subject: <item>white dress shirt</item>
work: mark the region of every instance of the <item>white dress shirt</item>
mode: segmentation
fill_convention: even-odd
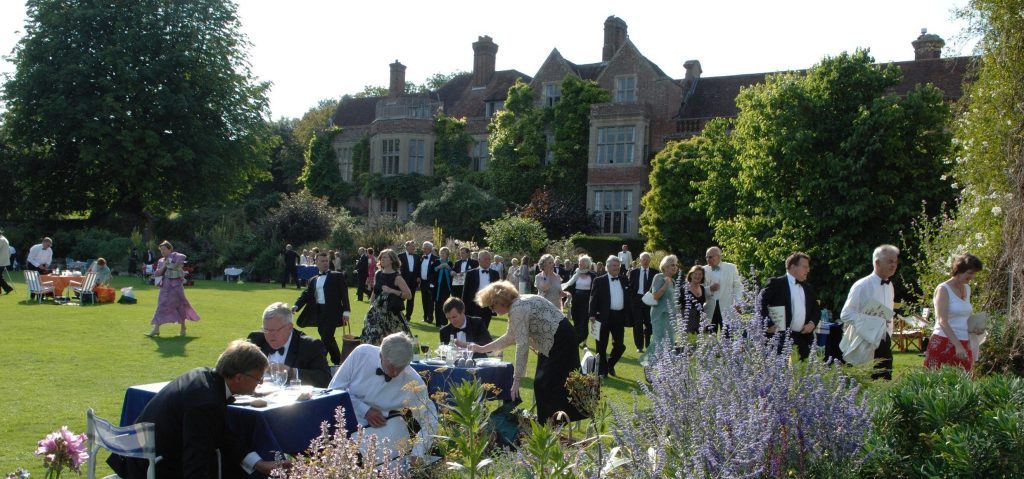
[[[882,285],[882,280],[875,272],[855,282],[842,309],[840,316],[841,321],[845,323],[861,316],[867,316],[861,312],[869,301],[874,300],[890,309],[894,309],[894,290],[892,282]],[[890,319],[887,323],[887,330],[890,337],[893,332],[893,323]]]
[[[622,287],[620,286],[621,278],[616,281],[612,281],[612,276],[607,274],[609,285],[610,309],[616,311],[621,311],[624,307],[624,297]]]
[[[632,255],[630,251],[621,251],[617,253],[617,257],[619,258],[622,263],[622,266],[628,270],[631,266],[631,264],[633,259]]]
[[[421,427],[418,433],[418,439],[412,449],[412,455],[422,457],[429,451],[432,438],[438,428],[438,412],[428,394],[426,385],[418,373],[409,365],[398,376],[386,381],[384,376],[376,374],[377,369],[381,367],[380,347],[364,344],[355,348],[339,369],[329,385],[330,389],[343,389],[349,392],[355,416],[359,424],[372,434],[375,428],[370,427],[365,415],[372,408],[376,408],[386,417],[389,412],[409,408]]]
[[[644,284],[646,283],[646,279],[649,273],[648,268],[640,267],[640,273],[638,277],[639,279],[637,287],[637,294],[643,295],[647,292],[644,289]]]
[[[490,269],[486,269],[480,268],[479,271],[479,286],[478,291],[489,285],[490,281],[490,277],[489,273]]]
[[[292,335],[294,335],[294,330],[289,336],[283,346],[283,352],[279,353],[275,350],[268,355],[268,362],[274,364],[284,364],[285,359],[287,355],[288,349],[292,339]]]
[[[420,279],[426,281],[428,278],[429,267],[431,255],[424,255],[421,262]]]
[[[405,261],[405,266],[409,272],[415,271],[414,270],[414,255],[411,253],[406,252],[405,255],[406,256]]]
[[[317,298],[317,304],[325,304],[324,285],[328,274],[320,274],[316,280],[316,286],[315,286]]]
[[[50,265],[52,262],[52,257],[53,251],[52,247],[44,250],[42,244],[35,244],[30,249],[27,258],[26,257],[27,262],[34,266],[38,267],[44,265]]]
[[[790,329],[796,332],[800,332],[803,328],[806,322],[806,304],[805,293],[802,285],[798,284],[795,277],[787,273],[786,275],[789,286],[791,310],[791,320]]]

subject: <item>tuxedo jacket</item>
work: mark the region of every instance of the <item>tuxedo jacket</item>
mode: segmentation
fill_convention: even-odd
[[[466,314],[466,323],[462,331],[465,332],[467,342],[471,342],[482,345],[492,342],[492,338],[489,332],[485,327],[482,318]],[[439,333],[441,343],[449,343],[456,335],[458,330],[450,323],[440,329]],[[473,357],[486,357],[485,353],[476,353]]]
[[[773,325],[769,313],[769,307],[785,306],[785,329],[789,328],[792,321],[792,308],[789,282],[787,276],[783,276],[771,278],[760,294],[761,298],[758,314],[758,318],[769,318],[768,326]],[[805,301],[805,323],[818,324],[820,317],[820,310],[814,289],[808,284],[803,285]]]
[[[460,272],[463,268],[463,264],[468,262],[468,266],[465,268],[467,273],[474,268],[477,268],[479,265],[477,260],[469,259],[464,260],[459,260],[455,262],[453,268],[453,272]]]
[[[368,255],[364,254],[358,258],[356,265],[356,269],[357,279],[365,279],[368,275]]]
[[[239,465],[243,455],[227,422],[227,391],[224,379],[211,368],[198,368],[187,372],[167,384],[144,408],[136,422],[150,422],[155,424],[155,453],[163,458],[156,464],[156,478],[218,478],[218,462],[215,450],[220,449],[225,477],[241,477],[243,472]],[[147,460],[128,458],[111,454],[107,462],[120,477],[127,479],[142,479],[146,477]]]
[[[420,270],[421,256],[416,254],[412,254],[413,260],[410,265],[409,263],[407,253],[404,251],[400,253],[396,253],[401,263],[401,275],[410,289],[415,289],[420,279]]]
[[[425,260],[428,262],[426,266],[427,270],[426,279],[425,283],[434,284],[436,277],[436,273],[432,270],[439,258],[437,254],[431,253],[432,254],[418,256],[416,267],[416,277],[419,282],[425,282],[422,278],[423,270],[423,261]]]
[[[287,250],[283,253],[285,268],[287,269],[291,269],[297,266],[299,262],[300,258],[298,253],[293,250]]]
[[[653,267],[648,267],[647,275],[644,282],[642,292],[637,294],[638,287],[638,283],[640,279],[641,268],[638,267],[631,270],[628,275],[630,287],[629,292],[633,295],[639,294],[643,295],[650,290],[652,285],[654,276],[658,274],[660,271]]]
[[[609,281],[608,274],[606,273],[595,278],[592,285],[589,307],[589,317],[594,318],[599,322],[605,323],[610,314],[611,308],[609,282],[613,288],[617,284],[622,289],[623,295],[623,312],[628,323],[628,317],[630,313],[630,303],[632,299],[630,293],[628,277],[620,276],[618,281]]]
[[[351,311],[349,301],[345,275],[335,271],[329,271],[311,278],[306,288],[295,302],[294,307],[302,309],[296,322],[301,327],[317,326],[338,327],[342,325],[344,313]],[[319,317],[319,310],[317,303],[316,285],[319,277],[324,274],[328,275],[324,284],[325,305],[323,317]]]
[[[466,306],[466,314],[470,315],[490,318],[494,313],[488,308],[483,308],[475,303],[475,295],[479,291],[481,282],[481,276],[486,273],[491,284],[500,280],[500,276],[496,271],[489,269],[485,271],[478,267],[467,272],[462,294],[462,299]]]
[[[320,340],[306,335],[297,329],[293,329],[291,340],[288,346],[284,364],[288,366],[299,370],[299,378],[303,384],[311,385],[315,387],[326,388],[331,380],[331,374],[327,359],[327,350]],[[262,331],[257,331],[248,334],[248,340],[259,347],[268,356],[273,352]]]

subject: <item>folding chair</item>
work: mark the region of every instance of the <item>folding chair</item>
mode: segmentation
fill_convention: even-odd
[[[88,272],[83,282],[70,281],[69,286],[76,295],[80,304],[82,304],[86,294],[88,294],[92,304],[96,303],[96,296],[93,290],[96,286],[97,274],[94,272]]]
[[[87,445],[89,457],[87,463],[87,479],[96,479],[96,454],[101,447],[115,454],[126,457],[139,458],[148,460],[147,479],[155,479],[155,464],[162,459],[156,455],[155,446],[155,425],[151,423],[140,423],[123,427],[115,427],[109,422],[94,415],[93,409],[89,408],[87,414]],[[119,476],[113,475],[104,479],[111,479]]]
[[[42,302],[42,298],[47,295],[53,297],[54,295],[53,281],[40,283],[40,279],[38,271],[32,270],[23,270],[24,275],[29,296],[28,301],[32,300],[34,294],[38,300],[38,304]]]

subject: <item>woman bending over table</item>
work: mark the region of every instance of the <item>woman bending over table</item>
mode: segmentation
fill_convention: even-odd
[[[574,330],[559,308],[543,297],[530,294],[520,294],[511,282],[501,281],[489,285],[476,294],[475,301],[482,307],[491,307],[495,314],[508,314],[508,330],[504,335],[485,345],[469,345],[473,353],[486,353],[503,349],[513,344],[517,345],[514,367],[514,377],[510,392],[513,399],[518,398],[521,380],[525,373],[529,349],[534,350],[538,356],[534,385],[535,400],[540,421],[552,420],[558,411],[564,411],[572,421],[583,419],[584,415],[569,402],[565,383],[571,371],[578,370],[580,362]]]
[[[943,365],[953,365],[961,367],[971,372],[975,358],[969,344],[969,333],[978,333],[968,330],[968,319],[974,311],[970,301],[971,289],[969,283],[982,268],[982,264],[979,258],[969,253],[965,253],[955,258],[952,268],[951,277],[936,288],[933,301],[936,314],[936,324],[928,344],[924,364],[926,368],[938,368]]]
[[[199,321],[200,317],[192,307],[185,295],[184,286],[184,273],[183,268],[186,261],[186,255],[174,251],[172,244],[165,240],[158,246],[163,257],[163,261],[153,274],[154,279],[162,278],[159,284],[159,293],[156,311],[151,322],[153,329],[147,336],[159,336],[160,325],[168,323],[180,323],[180,336],[186,336],[185,320]]]

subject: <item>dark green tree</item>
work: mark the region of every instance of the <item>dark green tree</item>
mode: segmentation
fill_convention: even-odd
[[[707,171],[706,180],[698,181],[698,189],[706,194],[698,199],[728,257],[746,267],[752,266],[767,274],[781,274],[784,258],[794,251],[806,251],[812,258],[812,279],[829,307],[837,309],[854,279],[868,270],[871,250],[880,243],[896,243],[925,203],[932,210],[953,198],[953,190],[944,175],[950,170],[944,162],[952,141],[947,130],[948,110],[941,91],[931,86],[920,87],[903,97],[886,92],[902,79],[898,67],[877,67],[866,50],[826,58],[803,74],[770,75],[764,83],[742,90],[736,101],[740,109],[732,135],[717,134],[715,142],[730,142],[735,152],[734,166],[719,161],[697,162]],[[709,148],[725,151],[729,148],[723,145]]]
[[[537,220],[515,215],[510,213],[482,225],[485,232],[485,241],[492,250],[517,256],[528,255],[535,258],[548,243],[548,237],[543,227]]]
[[[582,202],[585,209],[590,133],[590,109],[591,105],[610,101],[610,94],[591,80],[585,80],[569,75],[561,83],[562,98],[553,108],[554,118],[552,124],[555,141],[553,148],[554,152],[554,160],[547,168],[547,176],[550,184],[557,184],[561,192]]]
[[[94,216],[117,212],[133,218],[153,217],[196,206],[222,203],[239,198],[254,180],[267,176],[267,149],[261,139],[266,130],[267,84],[258,82],[250,72],[246,56],[248,41],[241,31],[235,3],[224,0],[173,2],[158,0],[114,0],[99,3],[76,0],[28,0],[26,32],[11,56],[16,70],[4,87],[2,97],[10,111],[5,126],[20,160],[9,173],[20,178],[19,189],[25,200],[14,209],[51,215],[83,212]],[[53,194],[54,189],[72,191],[77,194]]]
[[[312,107],[298,120],[294,124],[293,134],[295,143],[305,148],[316,133],[322,132],[330,128],[329,122],[334,113],[337,108],[339,102],[335,99],[322,99],[316,105]]]
[[[447,236],[463,239],[477,239],[483,237],[482,224],[500,216],[505,211],[503,202],[484,191],[469,184],[455,181],[446,182],[422,194],[423,199],[412,214],[413,221],[421,225],[440,226]]]
[[[534,219],[541,223],[550,238],[567,238],[574,234],[589,234],[596,233],[598,229],[595,215],[587,211],[585,198],[561,188],[544,187],[535,191],[529,202],[521,212],[521,216]]]
[[[332,206],[341,206],[350,196],[358,191],[355,186],[342,181],[341,170],[332,143],[335,136],[342,131],[338,128],[333,128],[315,133],[309,144],[305,154],[305,164],[300,180],[307,190],[313,195],[327,198]]]
[[[505,109],[496,113],[489,127],[490,136],[489,141],[491,157],[488,167],[488,189],[492,194],[505,201],[521,205],[526,204],[533,192],[544,183],[543,162],[546,144],[545,132],[548,122],[546,118],[548,112],[535,106],[533,90],[527,84],[518,80],[509,90],[505,105]]]
[[[446,179],[462,180],[469,171],[471,160],[469,153],[469,149],[473,142],[472,138],[466,131],[466,124],[465,119],[452,118],[442,113],[435,117],[433,128],[436,140],[434,146],[434,175]]]

